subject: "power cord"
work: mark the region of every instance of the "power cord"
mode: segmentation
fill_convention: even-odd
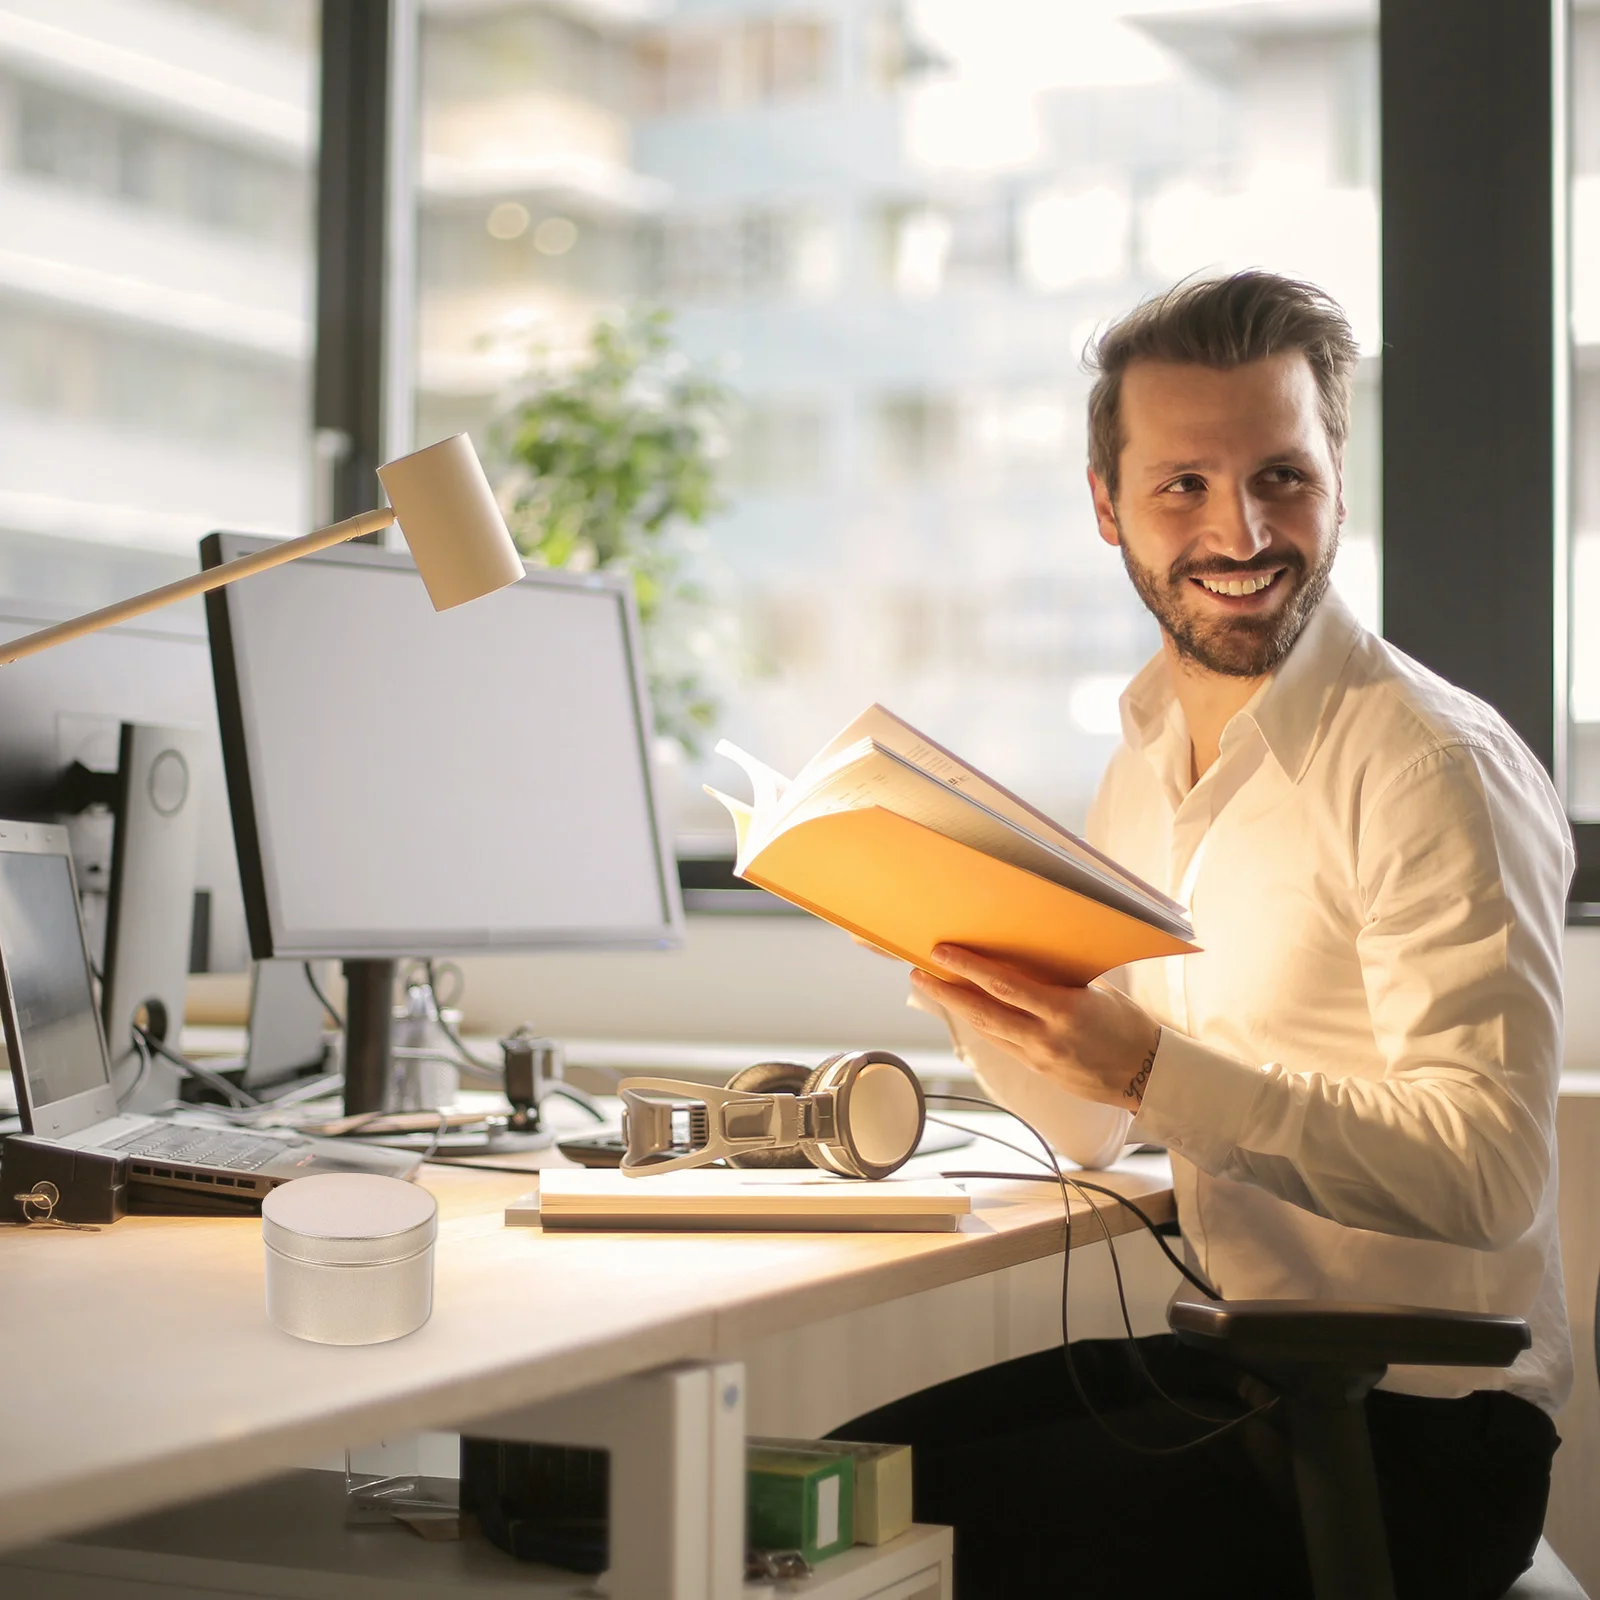
[[[1091,1185],[1067,1177],[1050,1142],[1028,1121],[994,1102],[973,1096],[929,1093],[927,1099],[1003,1112],[1028,1131],[1040,1145],[1045,1157],[990,1134],[982,1135],[1047,1168],[1061,1189],[1065,1226],[1060,1307],[1063,1357],[1071,1385],[1086,1414],[1110,1439],[1133,1454],[1167,1459],[1207,1445],[1278,1406],[1277,1396],[1195,1438],[1173,1446],[1148,1446],[1125,1436],[1097,1409],[1088,1394],[1072,1354],[1068,1324],[1068,1298],[1072,1244],[1071,1190],[1077,1189],[1094,1214],[1110,1251],[1122,1319],[1140,1373],[1158,1396],[1190,1418],[1211,1423],[1221,1420],[1192,1410],[1166,1393],[1149,1371],[1135,1338],[1116,1250],[1099,1206],[1084,1191],[1088,1189],[1111,1196],[1133,1209],[1186,1279],[1210,1298],[1220,1298],[1217,1291],[1179,1261],[1167,1247],[1149,1218],[1130,1202],[1101,1185]],[[1011,1179],[1033,1176],[1013,1173],[987,1173],[982,1176]],[[942,1174],[954,1178],[960,1173]]]
[[[316,977],[312,962],[307,960],[302,963],[303,971],[310,989],[337,1030],[342,1033],[346,1031],[346,1022],[344,1017],[327,996]]]
[[[259,1099],[209,1068],[182,1055],[146,1029],[136,1023],[133,1027],[133,1033],[147,1048],[179,1068],[183,1072],[222,1095],[232,1108],[255,1108],[261,1106]]]
[[[582,1092],[564,1084],[559,1085],[551,1084],[536,1103],[541,1110],[548,1100],[559,1097],[580,1108],[598,1123],[605,1124],[612,1120],[590,1097]]]
[[[1135,1365],[1151,1390],[1173,1408],[1194,1420],[1209,1424],[1220,1423],[1230,1419],[1207,1412],[1199,1412],[1170,1394],[1151,1373],[1132,1325],[1119,1258],[1113,1236],[1101,1210],[1085,1191],[1092,1190],[1118,1200],[1126,1199],[1107,1187],[1066,1177],[1061,1173],[1062,1180],[1081,1196],[1093,1214],[1109,1253],[1125,1336]],[[1210,1298],[1219,1298],[1214,1288],[1189,1269],[1167,1246],[1153,1223],[1139,1207],[1129,1205],[1179,1272]],[[1040,1160],[1034,1152],[991,1133],[983,1135],[1029,1160]],[[969,1176],[1008,1176],[1052,1182],[1056,1173],[1026,1174],[974,1173]],[[1068,1262],[1064,1260],[1063,1305],[1063,1330],[1066,1326],[1066,1303]],[[1071,1220],[1068,1212],[1066,1249],[1070,1251]],[[937,1117],[928,1119],[947,1127],[959,1126]],[[946,1178],[959,1174],[943,1173]]]
[[[138,1065],[132,1083],[122,1090],[114,1090],[115,1099],[119,1110],[123,1109],[146,1083],[151,1067],[151,1056],[148,1048],[139,1034],[138,1030],[134,1028],[131,1046],[138,1059]]]
[[[496,1083],[504,1083],[504,1072],[498,1067],[482,1061],[473,1055],[457,1032],[444,1016],[444,1007],[437,1002],[438,992],[435,963],[431,958],[422,962],[429,988],[435,998],[435,1008],[440,1029],[460,1058],[457,1064],[469,1072]]]

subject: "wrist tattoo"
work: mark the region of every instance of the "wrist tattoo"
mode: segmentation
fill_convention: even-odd
[[[1141,1105],[1147,1083],[1152,1070],[1156,1052],[1154,1047],[1145,1058],[1140,1067],[1123,1092],[1124,1097],[1132,1099]]]

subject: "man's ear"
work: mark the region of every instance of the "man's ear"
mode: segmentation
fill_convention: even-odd
[[[1104,481],[1090,468],[1087,473],[1099,534],[1103,541],[1115,547],[1121,544],[1121,536],[1112,495]]]

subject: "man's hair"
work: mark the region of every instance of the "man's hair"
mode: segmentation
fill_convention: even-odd
[[[1308,283],[1253,269],[1216,279],[1188,280],[1138,306],[1094,341],[1084,355],[1087,367],[1098,374],[1088,402],[1089,464],[1114,497],[1119,487],[1119,457],[1125,443],[1120,412],[1122,377],[1131,363],[1144,360],[1198,365],[1226,370],[1292,350],[1304,353],[1316,381],[1322,420],[1335,463],[1341,460],[1349,430],[1350,390],[1359,351],[1343,311],[1326,293]]]

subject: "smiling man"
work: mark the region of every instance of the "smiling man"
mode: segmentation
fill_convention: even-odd
[[[1099,528],[1162,629],[1162,647],[1123,697],[1123,736],[1089,820],[1092,842],[1190,908],[1202,954],[1139,964],[1087,989],[1055,987],[967,951],[940,952],[966,985],[914,975],[921,999],[944,1012],[987,1088],[1081,1161],[1107,1157],[1128,1136],[1169,1146],[1185,1250],[1223,1296],[1420,1304],[1527,1316],[1534,1345],[1509,1371],[1394,1368],[1368,1403],[1369,1419],[1400,1599],[1498,1597],[1527,1565],[1539,1534],[1571,1363],[1556,1232],[1554,1121],[1561,1038],[1561,939],[1572,852],[1562,806],[1538,762],[1497,714],[1363,629],[1328,583],[1344,514],[1341,470],[1356,349],[1340,310],[1312,286],[1254,272],[1188,284],[1138,308],[1099,340],[1090,414],[1090,485]],[[978,1595],[1310,1594],[1282,1436],[1271,1414],[1188,1453],[1157,1457],[1121,1450],[1094,1430],[1055,1350],[949,1384],[851,1425],[856,1437],[906,1437],[919,1446],[919,1516],[956,1522],[962,1592]],[[1088,1398],[1125,1434],[1152,1446],[1181,1443],[1245,1408],[1234,1378],[1168,1338],[1076,1344]],[[1152,1393],[1151,1375],[1189,1415]]]

